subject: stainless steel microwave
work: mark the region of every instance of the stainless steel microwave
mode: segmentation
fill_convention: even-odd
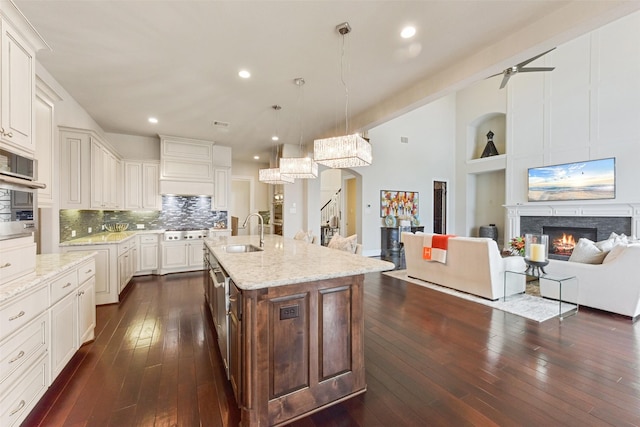
[[[37,190],[46,186],[35,181],[37,172],[37,161],[10,152],[0,148],[0,240],[4,240],[29,235],[35,232],[37,221]]]

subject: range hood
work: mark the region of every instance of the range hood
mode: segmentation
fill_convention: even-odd
[[[203,196],[209,196],[213,197],[214,193],[214,182],[199,182],[175,180],[160,180],[160,193],[164,195]]]

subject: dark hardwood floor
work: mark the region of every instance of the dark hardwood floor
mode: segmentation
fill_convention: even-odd
[[[603,425],[640,426],[640,322],[633,324],[626,318],[587,309],[561,322],[554,318],[541,324],[380,274],[368,274],[365,281],[365,356],[368,390],[364,394],[295,422],[293,426],[462,426],[466,425],[595,426]],[[83,346],[25,422],[25,426],[238,426],[239,416],[229,383],[224,378],[209,314],[205,314],[201,272],[147,277],[133,279],[125,299],[118,305],[97,307],[96,341]]]

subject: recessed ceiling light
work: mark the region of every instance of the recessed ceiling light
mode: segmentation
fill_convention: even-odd
[[[253,157],[254,160],[259,160],[260,158],[260,156],[256,155],[254,156]]]
[[[279,139],[280,138],[276,135],[272,136],[272,141],[278,141]]]
[[[148,120],[149,123],[156,124],[158,123],[158,119],[154,117],[149,117]]]
[[[415,27],[411,26],[406,26],[408,27],[403,28],[400,34],[402,38],[406,38],[405,39],[413,37],[416,33],[416,31]]]
[[[241,78],[245,78],[245,79],[250,77],[251,75],[249,71],[245,70],[240,70],[238,74]]]

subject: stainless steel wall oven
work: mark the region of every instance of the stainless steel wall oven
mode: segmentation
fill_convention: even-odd
[[[37,217],[37,190],[45,187],[45,185],[37,182],[37,161],[32,159],[21,156],[0,148],[0,240],[21,237],[32,234],[36,231]]]

